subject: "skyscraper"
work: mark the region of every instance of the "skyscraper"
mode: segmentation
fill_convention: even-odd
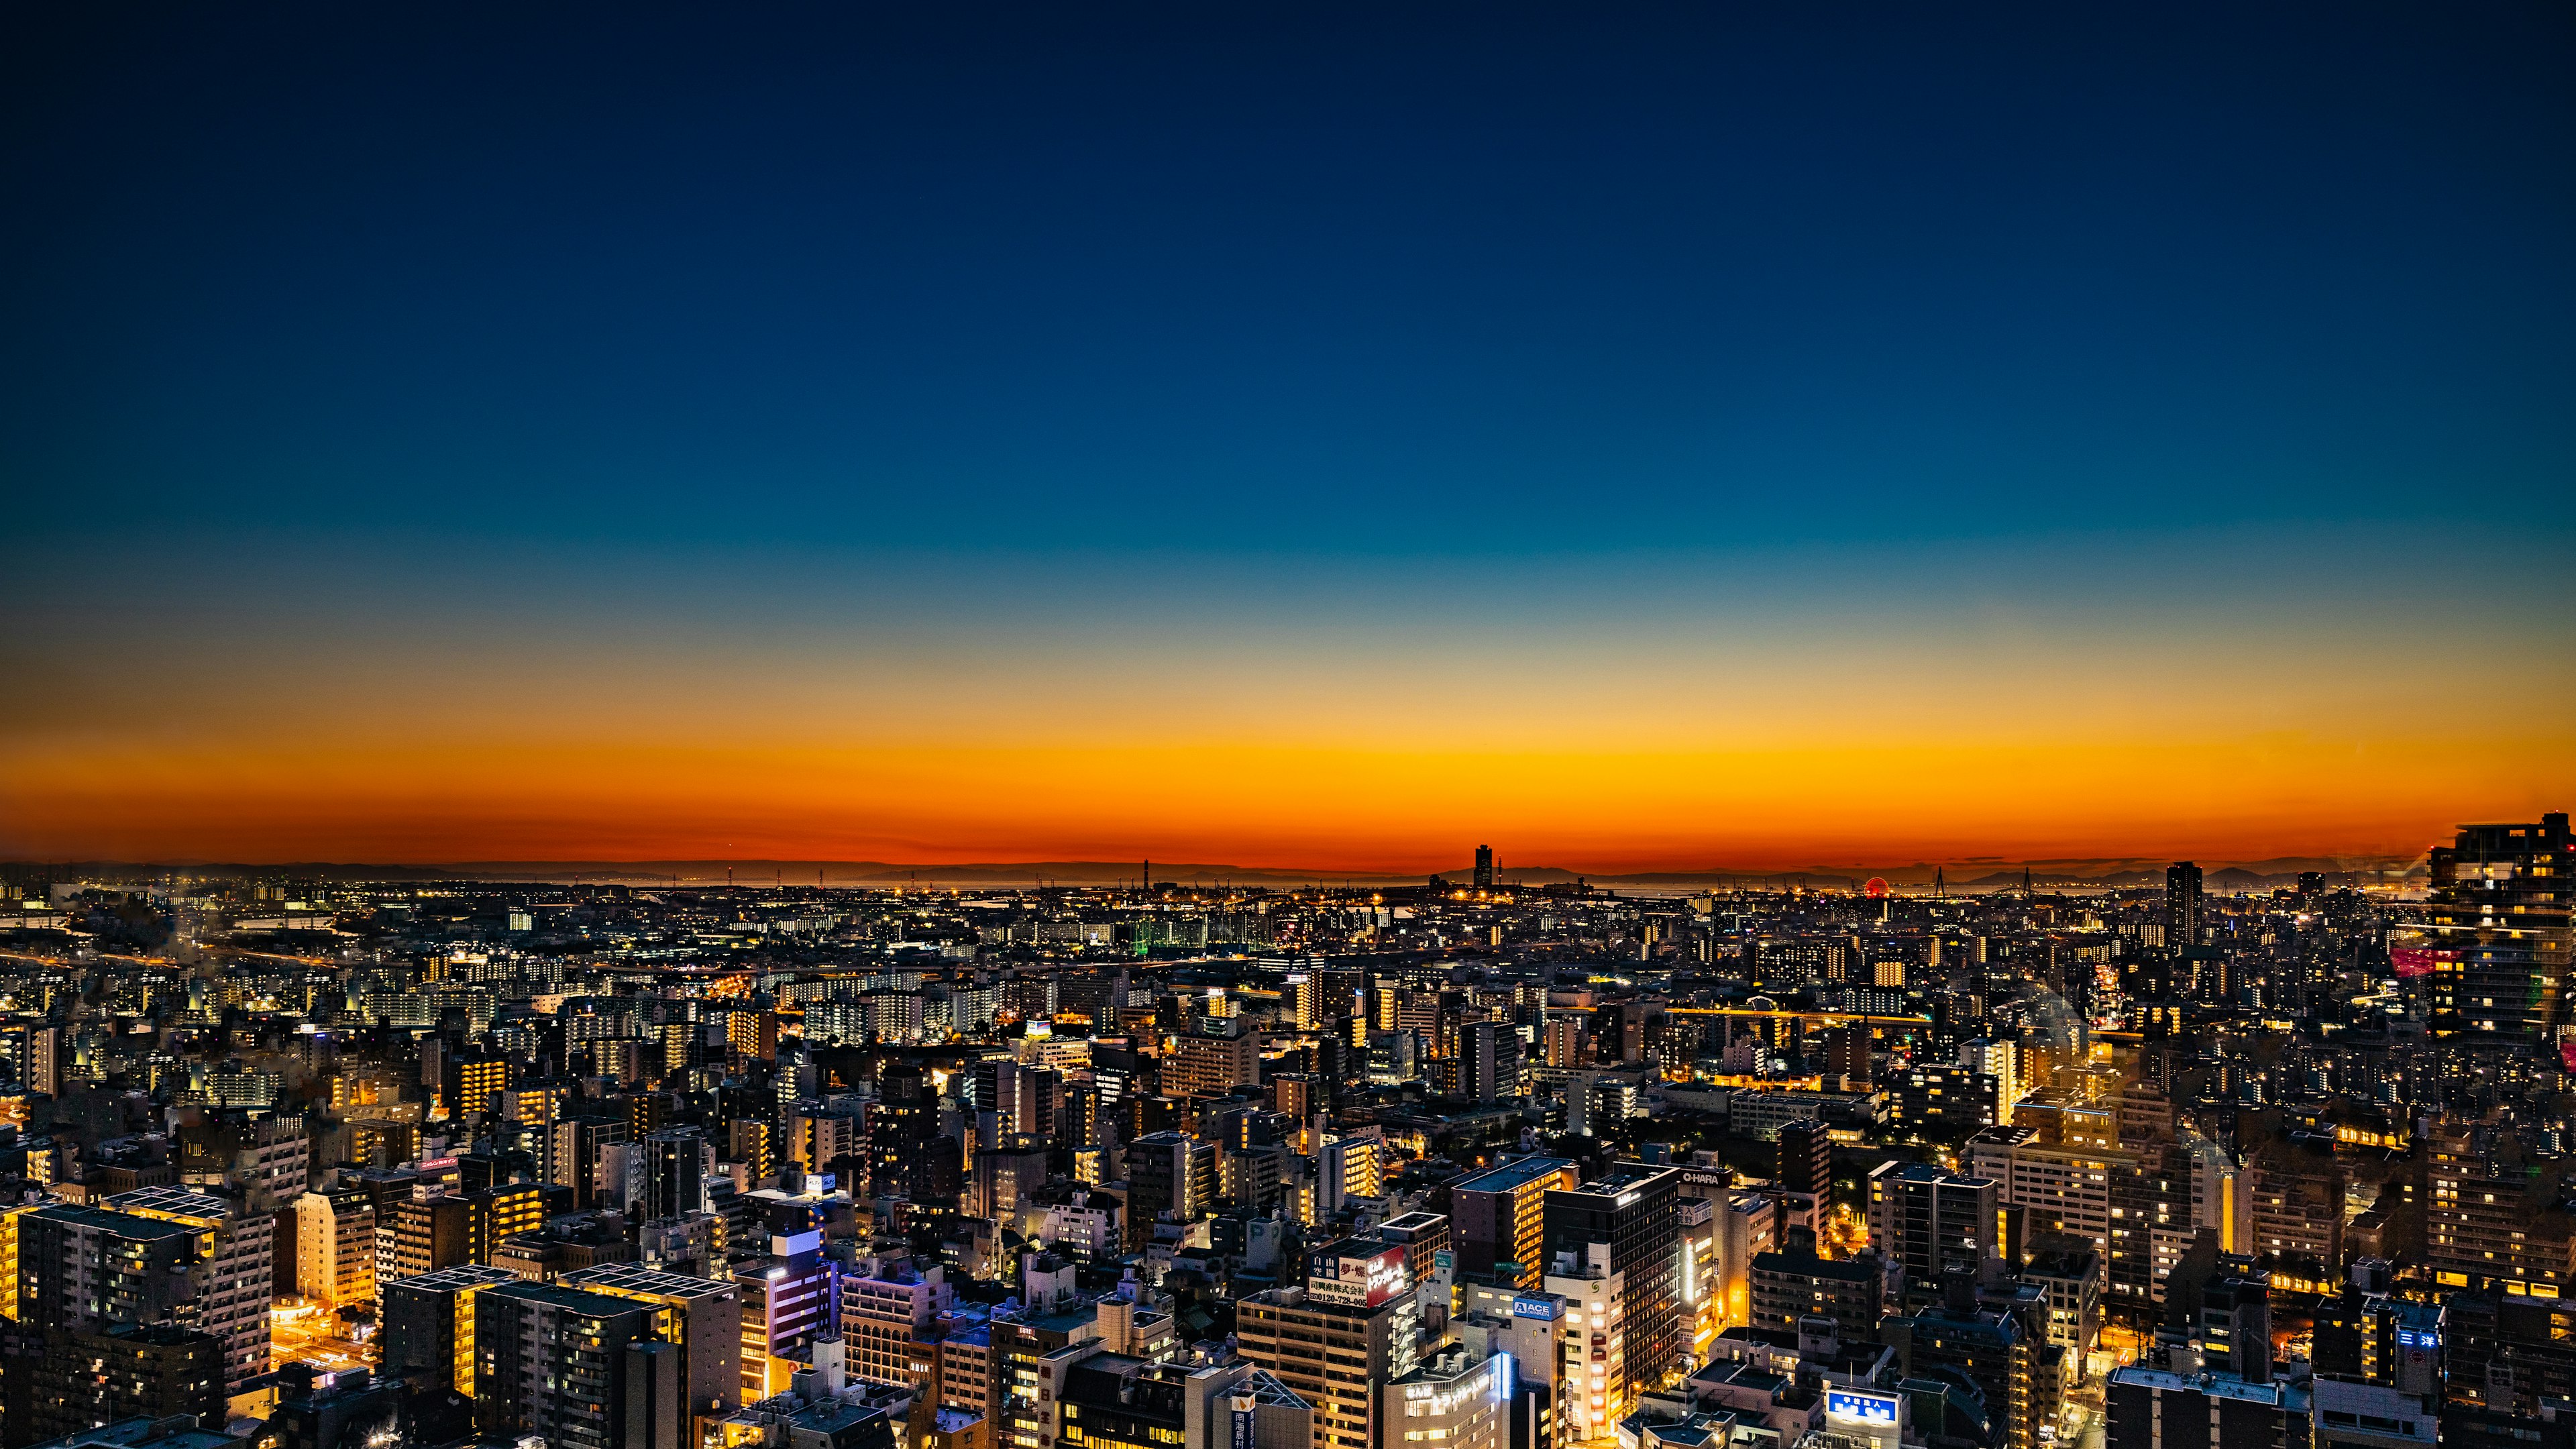
[[[1683,1175],[1678,1169],[1620,1162],[1606,1174],[1577,1188],[1548,1191],[1544,1206],[1546,1247],[1552,1264],[1570,1257],[1577,1264],[1587,1261],[1593,1244],[1608,1244],[1607,1270],[1622,1277],[1621,1314],[1625,1335],[1625,1392],[1619,1401],[1632,1404],[1639,1393],[1659,1387],[1678,1361],[1682,1347],[1678,1320],[1680,1231],[1675,1203]]]
[[[2166,947],[2177,951],[2199,945],[2204,921],[2203,872],[2195,862],[2181,861],[2169,867],[2166,879]]]
[[[1495,884],[1495,869],[1494,852],[1490,845],[1481,844],[1476,848],[1473,886],[1479,890],[1491,890]]]

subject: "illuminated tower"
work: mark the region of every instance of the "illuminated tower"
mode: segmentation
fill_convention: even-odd
[[[2167,872],[2166,943],[2168,949],[2178,950],[2200,945],[2203,920],[2203,872],[2194,862],[2184,861],[2172,865]]]

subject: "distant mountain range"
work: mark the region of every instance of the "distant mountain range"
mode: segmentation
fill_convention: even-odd
[[[1142,861],[1054,861],[924,864],[854,861],[700,859],[632,861],[472,861],[443,864],[128,862],[17,863],[18,871],[42,868],[58,879],[143,880],[176,869],[199,874],[391,881],[464,880],[646,885],[806,885],[884,887],[896,885],[1026,887],[1040,884],[1086,886],[1138,881],[1149,869]],[[1501,867],[1497,876],[1506,883],[1540,885],[1586,881],[1597,886],[1668,890],[1714,887],[1855,889],[1874,876],[1908,892],[1930,889],[1938,869],[1947,890],[1968,894],[2020,888],[2025,873],[2037,887],[2116,888],[2161,885],[2169,861],[2128,858],[2066,859],[2008,863],[1979,857],[1967,862],[1819,866],[1792,870],[1727,868],[1633,873],[1590,873],[1557,866]],[[2301,871],[2322,871],[2332,883],[2394,881],[2423,870],[2421,857],[2285,857],[2248,861],[2203,860],[2207,889],[2224,894],[2292,885]],[[1159,862],[1149,864],[1152,881],[1204,886],[1235,884],[1281,887],[1322,884],[1409,886],[1422,884],[1427,874]],[[1463,864],[1435,873],[1457,885],[1473,880],[1473,866]]]

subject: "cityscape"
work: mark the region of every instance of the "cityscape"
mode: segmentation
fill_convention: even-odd
[[[1765,882],[1654,889],[1519,881],[1488,844],[1454,875],[1358,884],[1216,886],[1135,875],[1111,885],[821,884],[684,879],[538,881],[124,870],[45,880],[16,869],[0,910],[2,1258],[0,1431],[11,1443],[795,1445],[1554,1449],[1724,1445],[1960,1449],[2527,1443],[2576,1392],[2576,1225],[2568,1186],[2576,1016],[2564,1011],[2576,838],[2561,814],[2465,828],[2392,882],[2306,869],[2278,882],[2177,861],[2148,883]]]
[[[0,62],[0,1449],[2576,1449],[2576,85],[2576,6],[1495,3],[197,5],[14,6]]]

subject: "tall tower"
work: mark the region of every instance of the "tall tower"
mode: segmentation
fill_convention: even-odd
[[[1495,884],[1495,872],[1494,855],[1491,845],[1480,844],[1476,849],[1474,871],[1474,887],[1479,890],[1490,890]]]
[[[2194,862],[2182,861],[2174,864],[2167,872],[2166,941],[2167,948],[2176,950],[2200,945],[2204,911],[2203,902],[2203,872]]]

